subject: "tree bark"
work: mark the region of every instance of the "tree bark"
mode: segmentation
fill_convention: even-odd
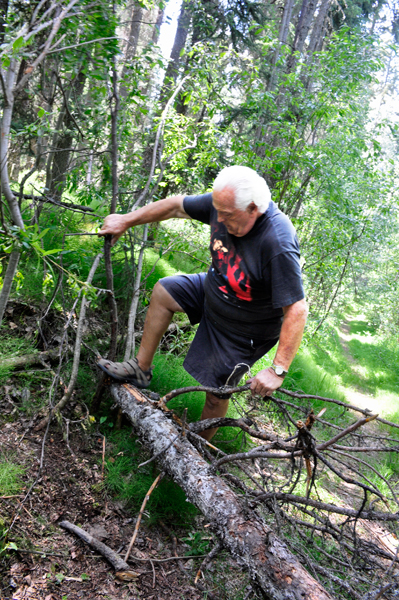
[[[303,0],[296,28],[295,36],[293,44],[292,51],[287,63],[287,72],[291,72],[293,71],[298,60],[298,55],[302,52],[305,41],[310,29],[316,6],[316,0]]]
[[[183,2],[180,14],[173,47],[171,53],[170,60],[165,75],[163,84],[160,95],[160,100],[162,107],[164,107],[172,90],[175,86],[176,81],[181,63],[181,53],[185,47],[191,18],[191,15],[184,0]]]
[[[271,75],[267,87],[268,91],[274,91],[277,81],[277,63],[279,59],[282,46],[286,44],[288,36],[292,13],[294,4],[294,0],[287,0],[284,6],[282,18],[279,31],[279,38],[276,50],[275,50],[272,62],[272,66]]]
[[[3,284],[0,295],[0,324],[1,324],[4,314],[5,309],[9,298],[12,286],[13,279],[15,275],[17,268],[20,256],[20,251],[15,250],[11,252],[5,275]]]
[[[210,466],[197,452],[186,437],[180,436],[176,427],[163,412],[152,407],[148,399],[138,390],[131,386],[113,384],[110,389],[114,399],[131,421],[136,434],[153,455],[160,453],[157,459],[161,469],[167,473],[185,492],[189,501],[196,505],[207,518],[212,528],[237,561],[250,572],[251,577],[256,581],[265,598],[269,600],[333,600],[326,590],[311,576],[256,512],[248,508],[222,479],[212,473]]]
[[[46,360],[55,360],[59,355],[59,349],[54,350],[21,356],[19,356],[7,359],[3,359],[1,362],[2,367],[11,368],[15,369],[16,368],[27,367],[32,365],[41,363]]]

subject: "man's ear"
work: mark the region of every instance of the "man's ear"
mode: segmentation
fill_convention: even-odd
[[[253,202],[252,202],[247,206],[247,210],[251,216],[253,213],[257,211],[257,207],[255,203]]]

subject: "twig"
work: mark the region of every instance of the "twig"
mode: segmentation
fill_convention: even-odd
[[[14,550],[15,552],[31,554],[37,554],[43,556],[50,556],[61,557],[65,559],[66,559],[70,558],[68,554],[64,554],[49,552],[45,550],[42,551],[25,549],[17,548],[9,548],[6,550]]]
[[[150,564],[151,564],[153,575],[153,582],[152,586],[154,590],[155,587],[156,581],[156,574],[154,565],[152,559],[149,559]]]
[[[101,542],[84,530],[68,521],[60,521],[59,526],[75,534],[92,547],[108,560],[117,572],[122,572],[133,573],[133,577],[138,575],[131,571],[130,566],[123,560],[110,548]]]
[[[149,489],[145,497],[140,510],[137,520],[134,532],[124,559],[126,561],[128,560],[130,553],[136,539],[138,532],[142,516],[144,512],[145,507],[149,499],[151,494],[162,478],[163,478],[164,474],[162,471],[157,477]]]
[[[201,575],[202,570],[204,570],[211,561],[218,553],[221,549],[222,547],[220,543],[218,541],[214,547],[205,558],[202,563],[198,571],[193,584],[197,584],[198,581]]]
[[[152,457],[148,460],[138,465],[138,469],[154,461],[158,457],[169,449],[172,445],[178,438],[180,435],[179,433],[175,438],[171,440],[169,444],[163,449],[157,453]]]
[[[373,416],[370,410],[360,408],[355,406],[335,399],[313,395],[300,394],[295,392],[292,392],[286,389],[280,388],[277,391],[294,398],[299,399],[310,399],[319,400],[330,403],[333,403],[344,408],[348,410],[353,410],[359,412],[364,415],[368,417]],[[397,423],[391,422],[377,416],[376,415],[376,420],[382,423],[399,429],[399,424]]]
[[[65,418],[66,426],[66,444],[68,449],[73,457],[75,457],[76,456],[72,449],[71,448],[69,442],[69,429],[70,419]]]
[[[104,479],[104,475],[105,457],[105,447],[106,441],[105,436],[101,436],[103,437],[102,448],[102,462],[101,477],[102,481]]]
[[[275,492],[260,494],[258,492],[254,492],[257,501],[265,501],[273,498],[294,504],[303,504],[322,510],[354,518],[358,517],[366,520],[370,520],[390,522],[390,521],[395,522],[399,521],[399,513],[393,514],[374,511],[362,511],[359,515],[358,511],[348,508],[340,507],[336,505],[326,503],[308,498],[280,492]]]

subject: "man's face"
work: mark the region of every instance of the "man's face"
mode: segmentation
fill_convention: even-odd
[[[231,188],[227,187],[219,191],[213,191],[212,197],[214,206],[218,216],[217,220],[225,225],[229,233],[237,237],[241,237],[245,235],[251,230],[260,214],[255,204],[253,202],[243,211],[235,207],[234,191]]]

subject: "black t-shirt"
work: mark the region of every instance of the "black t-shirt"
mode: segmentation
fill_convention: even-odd
[[[185,212],[194,219],[210,225],[211,233],[210,249],[212,257],[212,262],[205,284],[205,309],[208,315],[219,327],[258,341],[278,338],[280,332],[283,314],[282,307],[290,305],[304,298],[299,257],[299,245],[295,230],[288,217],[281,212],[274,202],[270,202],[268,209],[256,221],[253,227],[245,236],[239,237],[229,234],[224,224],[217,221],[217,212],[212,203],[212,193],[202,195],[185,197],[183,205]]]

